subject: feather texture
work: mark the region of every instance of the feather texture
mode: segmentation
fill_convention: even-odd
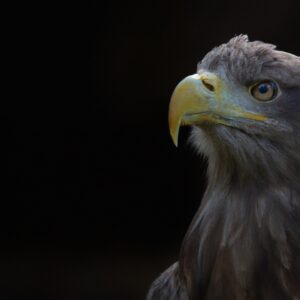
[[[300,58],[291,54],[276,50],[275,46],[259,42],[249,42],[247,36],[239,36],[209,52],[198,66],[198,70],[206,70],[216,73],[232,86],[237,92],[255,81],[268,78],[279,83],[282,95],[273,103],[260,105],[249,102],[258,112],[266,114],[276,121],[271,126],[251,128],[240,121],[238,128],[207,124],[194,126],[190,140],[197,151],[208,158],[208,185],[199,209],[192,222],[184,239],[179,260],[159,277],[152,285],[147,299],[175,300],[218,300],[293,300],[300,299],[300,117]]]

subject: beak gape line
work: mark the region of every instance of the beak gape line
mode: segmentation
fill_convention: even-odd
[[[177,146],[178,142],[178,137],[180,126],[187,125],[199,125],[204,122],[208,122],[232,126],[232,123],[226,122],[226,120],[232,120],[236,118],[250,119],[256,121],[266,121],[267,117],[252,112],[246,111],[234,102],[234,97],[229,98],[224,95],[225,86],[221,79],[213,73],[205,72],[189,76],[182,80],[176,87],[171,98],[169,109],[169,126],[170,134],[175,145]]]

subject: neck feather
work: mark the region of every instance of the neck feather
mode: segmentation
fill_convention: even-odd
[[[295,297],[300,297],[300,277],[300,208],[299,165],[300,158],[287,148],[283,149],[273,144],[268,156],[265,147],[271,143],[263,144],[262,140],[255,140],[255,153],[251,152],[251,148],[243,148],[239,146],[232,150],[226,142],[223,148],[216,148],[214,142],[208,141],[206,134],[201,131],[202,141],[201,152],[207,155],[209,160],[208,175],[208,186],[200,207],[186,235],[182,249],[182,265],[187,278],[192,278],[190,289],[195,297],[201,296],[200,290],[205,291],[205,295],[211,295],[211,300],[218,294],[227,295],[229,299],[247,299],[244,292],[252,290],[255,299],[260,292],[255,290],[258,286],[255,280],[264,274],[260,284],[260,291],[267,289],[270,281],[277,285],[272,299],[291,299],[284,296],[291,289],[295,290]],[[218,283],[228,282],[227,287]]]

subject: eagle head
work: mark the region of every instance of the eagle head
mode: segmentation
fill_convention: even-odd
[[[178,84],[172,96],[169,109],[169,124],[171,136],[177,146],[179,127],[183,125],[193,125],[191,140],[198,151],[208,157],[209,163],[208,173],[210,177],[235,177],[252,179],[262,182],[275,182],[285,180],[298,180],[300,156],[300,57],[284,52],[276,50],[276,46],[257,41],[250,42],[247,36],[241,35],[231,39],[228,43],[220,45],[208,53],[198,65],[197,73],[187,77]]]

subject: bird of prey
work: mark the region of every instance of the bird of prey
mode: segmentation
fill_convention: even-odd
[[[300,57],[286,52],[280,51],[273,45],[258,41],[249,41],[247,36],[239,35],[209,52],[198,65],[197,73],[187,77],[177,85],[170,102],[169,111],[169,126],[173,142],[177,144],[179,128],[183,125],[192,125],[190,140],[198,152],[207,157],[208,163],[207,175],[208,181],[207,188],[197,212],[187,232],[182,244],[179,260],[162,273],[151,285],[147,299],[155,300],[300,300]]]

